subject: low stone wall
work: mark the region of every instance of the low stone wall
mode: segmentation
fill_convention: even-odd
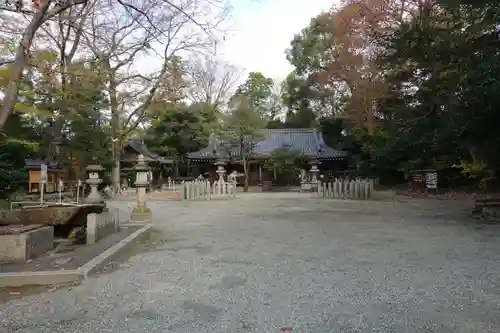
[[[236,182],[229,182],[222,180],[212,182],[205,180],[196,180],[191,182],[183,182],[178,186],[181,200],[202,200],[225,199],[232,199],[236,197]]]
[[[118,231],[118,209],[111,209],[98,214],[87,214],[86,240],[86,244],[93,244],[101,239],[114,233]]]
[[[336,179],[336,180],[325,182],[318,182],[317,193],[319,197],[331,199],[351,199],[364,200],[371,199],[373,195],[374,189],[374,181],[370,179],[359,180],[348,180]]]
[[[26,231],[21,230],[18,232],[13,232],[0,235],[0,262],[22,262],[46,252],[54,248],[54,226],[46,226],[44,227],[36,227]]]
[[[483,219],[487,222],[492,222],[496,223],[500,222],[500,208],[498,207],[483,207],[482,210],[481,215]]]

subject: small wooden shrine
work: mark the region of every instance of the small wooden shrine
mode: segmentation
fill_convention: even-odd
[[[59,180],[62,180],[63,171],[60,167],[60,163],[56,161],[52,160],[38,160],[35,159],[31,160],[26,160],[25,167],[28,171],[29,178],[28,179],[28,193],[40,193],[41,187],[41,165],[43,164],[47,165],[47,179],[44,188],[44,192],[49,193],[53,193],[59,191]]]
[[[121,184],[126,183],[130,185],[130,181],[128,180],[129,174],[134,173],[134,166],[137,162],[137,158],[139,155],[143,155],[145,163],[150,167],[150,174],[153,186],[161,186],[165,178],[171,175],[175,161],[175,160],[161,156],[149,150],[142,138],[133,138],[125,144],[122,152],[121,163],[121,172],[120,174]]]

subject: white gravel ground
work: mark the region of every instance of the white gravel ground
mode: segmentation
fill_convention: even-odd
[[[69,290],[65,288],[24,297],[0,305],[0,332],[98,333],[159,332],[200,333],[279,332],[281,327],[292,327],[294,332],[312,333],[335,332],[411,332],[462,333],[500,332],[500,226],[479,225],[465,217],[467,206],[459,202],[413,200],[409,202],[361,202],[312,199],[298,193],[278,194],[244,194],[232,201],[151,203],[156,229],[167,241],[150,251],[135,255],[113,272],[96,276]],[[116,201],[113,205],[129,211],[132,203]]]

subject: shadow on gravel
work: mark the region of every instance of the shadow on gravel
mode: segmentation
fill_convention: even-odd
[[[74,281],[74,282],[52,285],[27,285],[19,287],[4,287],[0,288],[0,304],[2,304],[12,300],[19,299],[23,297],[37,294],[47,292],[53,292],[58,290],[65,289],[69,291],[73,288],[81,283],[81,281]]]
[[[111,273],[127,266],[127,262],[134,256],[153,251],[165,244],[168,240],[162,232],[153,228],[138,239],[135,243],[130,245],[125,249],[120,252],[120,254],[92,275],[106,274]],[[19,287],[6,287],[0,288],[0,304],[16,299],[31,295],[65,289],[69,291],[74,287],[80,284],[83,281],[73,281],[75,282],[52,285],[27,285]]]
[[[159,230],[154,228],[152,228],[132,244],[128,246],[117,256],[96,272],[94,275],[113,273],[121,268],[128,268],[128,262],[131,258],[144,253],[156,251],[160,247],[164,246],[170,239],[167,238],[166,234]]]

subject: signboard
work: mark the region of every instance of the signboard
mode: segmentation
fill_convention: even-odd
[[[425,175],[425,180],[426,188],[429,189],[437,189],[438,185],[437,187],[438,177],[437,172],[433,171],[429,172],[426,172]]]
[[[414,191],[429,190],[429,189],[434,190],[438,190],[438,174],[436,170],[432,169],[425,170],[410,170],[409,181],[410,189]]]
[[[40,177],[41,183],[45,184],[47,181],[47,165],[45,164],[41,164],[41,172]]]
[[[412,172],[411,175],[411,181],[415,183],[423,183],[424,181],[422,173],[418,172]]]

